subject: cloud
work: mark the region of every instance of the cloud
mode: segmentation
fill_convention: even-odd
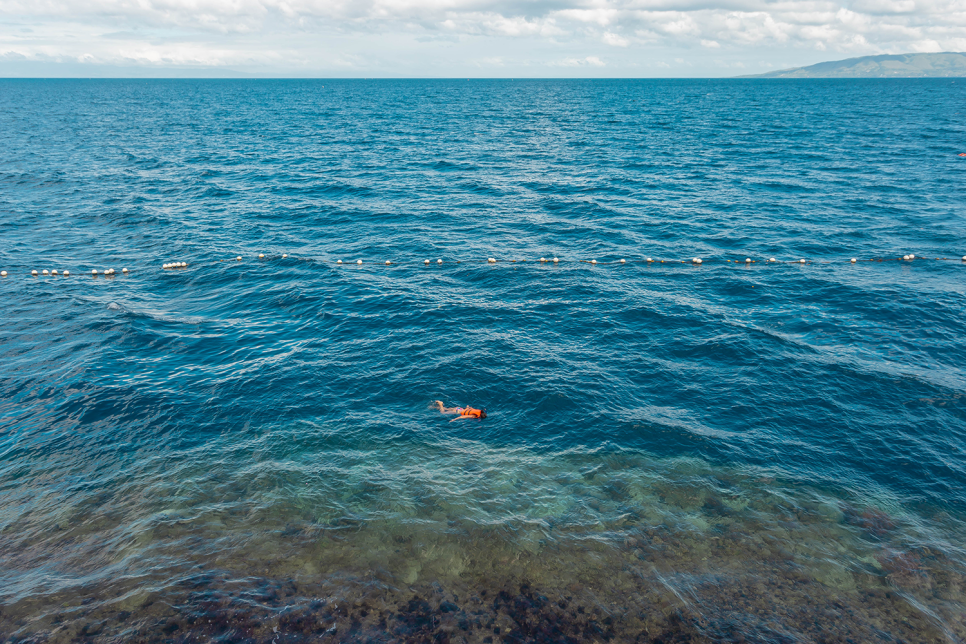
[[[605,43],[612,46],[621,47],[627,47],[630,43],[626,38],[610,31],[604,33],[602,38]]]
[[[584,66],[601,67],[605,66],[605,63],[599,58],[595,56],[589,56],[581,59],[573,58],[566,58],[556,63],[556,66],[569,67],[580,67]]]
[[[790,52],[801,58],[815,57],[816,53],[853,55],[966,49],[966,4],[961,0],[499,0],[89,0],[0,0],[0,60],[69,61],[97,64],[235,66],[335,70],[371,65],[388,69],[446,70],[458,66],[477,69],[488,60],[500,60],[499,69],[552,67],[591,68],[605,66],[601,59],[586,53],[602,45],[614,48],[607,69],[632,69],[646,52],[668,59],[704,60],[706,70],[718,66],[714,58],[696,58],[711,50],[763,66],[763,50]]]

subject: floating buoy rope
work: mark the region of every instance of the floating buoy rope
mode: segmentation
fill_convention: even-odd
[[[843,263],[854,264],[861,262],[905,262],[924,261],[930,259],[934,261],[958,261],[966,266],[966,257],[943,257],[927,258],[910,253],[901,256],[861,259],[854,257],[842,260],[809,260],[802,258],[791,260],[779,260],[773,257],[761,261],[767,264],[830,265]],[[690,264],[694,266],[703,266],[705,260],[699,257],[693,257],[688,260],[669,260],[644,257],[636,260],[619,259],[611,261],[602,261],[595,259],[577,259],[568,261],[575,264],[604,265],[624,265],[638,263],[648,266],[655,264]],[[34,276],[70,277],[70,270],[60,272],[56,269],[32,269],[29,275]],[[483,263],[494,266],[499,263],[495,257],[475,260],[453,260],[453,264],[464,264]],[[723,259],[723,264],[750,266],[760,261],[747,257],[742,260]],[[188,267],[188,261],[165,262],[161,269],[168,270]],[[555,266],[569,262],[556,257],[551,258],[541,257],[537,261],[541,264],[551,263]],[[96,277],[100,275],[111,276],[116,275],[116,269],[111,268],[102,270],[92,269],[90,274]],[[408,261],[399,262],[385,259],[384,266],[406,266]],[[426,266],[432,264],[430,259],[412,260],[414,264]],[[505,259],[504,263],[525,263],[535,260],[519,259]],[[337,266],[345,264],[342,258],[334,261]],[[358,259],[354,263],[359,267],[364,263],[363,259]],[[125,267],[120,272],[126,276],[131,271]],[[0,277],[8,277],[8,271],[2,270]],[[444,264],[443,258],[437,258],[436,265]],[[243,256],[236,256],[233,261],[243,261]],[[280,258],[287,258],[288,254],[282,254]],[[265,254],[259,254],[258,258],[264,258]],[[304,261],[315,261],[308,258],[303,258]],[[716,260],[709,260],[714,264]]]

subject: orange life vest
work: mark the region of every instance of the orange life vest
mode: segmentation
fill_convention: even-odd
[[[481,410],[470,407],[464,407],[466,408],[461,408],[460,413],[461,416],[466,416],[480,418],[482,413]]]

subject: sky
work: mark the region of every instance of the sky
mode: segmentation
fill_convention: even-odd
[[[966,51],[966,0],[480,0],[0,0],[0,76],[243,77],[399,78],[722,77],[751,74],[864,55],[919,52]]]

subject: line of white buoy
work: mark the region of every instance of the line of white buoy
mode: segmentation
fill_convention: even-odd
[[[871,258],[864,261],[854,257],[847,260],[851,265],[861,261],[876,262],[926,260],[927,258],[909,253],[897,258]],[[655,263],[689,263],[693,265],[703,265],[704,259],[695,256],[689,260],[657,260],[651,257],[646,257],[638,261],[649,265]],[[780,261],[773,257],[763,260],[767,263],[820,264],[833,264],[837,261],[807,260],[803,258],[789,261]],[[34,269],[29,273],[35,277],[41,275],[70,277],[70,270],[65,270],[60,274],[57,269],[39,271]],[[584,260],[575,260],[579,263],[586,263],[591,265],[606,264],[626,265],[629,261],[622,258],[616,261],[600,262],[596,259]],[[181,261],[162,264],[164,269],[187,268],[188,262]],[[90,271],[92,276],[104,275],[109,276],[116,274],[115,269],[111,268],[99,272],[97,268]],[[748,257],[742,261],[726,259],[725,263],[750,265],[759,261]],[[556,265],[562,262],[557,256],[550,259],[541,256],[538,261],[544,264],[550,262]],[[488,264],[498,264],[498,258],[490,257],[484,261]],[[937,257],[934,260],[945,261],[954,260],[957,258]],[[455,264],[472,263],[472,260],[454,260]],[[529,260],[504,260],[510,263],[525,263]],[[390,260],[385,260],[384,265],[389,266],[398,264]],[[8,277],[8,272],[4,270],[0,272],[0,277]],[[441,266],[445,261],[439,257],[435,262]],[[432,262],[425,258],[422,263],[427,267]],[[258,259],[265,259],[265,253],[258,253]],[[357,259],[355,265],[363,265],[363,259]],[[123,268],[121,273],[129,274],[129,268]],[[235,261],[243,261],[243,256],[236,256]],[[338,265],[344,264],[343,259],[334,262]],[[966,264],[966,256],[962,256],[961,261]],[[286,259],[289,254],[285,253],[280,256]]]
[[[72,274],[66,269],[61,272],[56,269],[47,270],[43,268],[39,273],[36,269],[30,270],[30,275],[35,277],[40,276],[58,277],[59,276],[68,277]],[[91,275],[95,276],[101,275],[108,276],[114,275],[118,272],[113,268],[100,270],[96,269],[91,269]],[[0,271],[0,277],[7,277],[9,273],[5,270]],[[127,274],[130,272],[128,268],[122,268],[122,273]],[[187,266],[187,263],[181,262],[180,266]],[[166,269],[169,266],[165,265]]]

